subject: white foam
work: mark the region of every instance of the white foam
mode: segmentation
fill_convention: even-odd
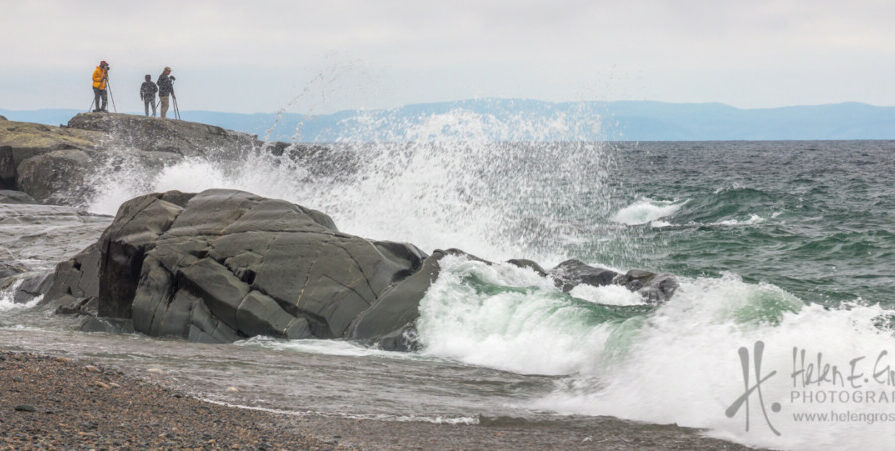
[[[744,220],[730,219],[719,221],[709,225],[722,226],[733,226],[752,225],[759,224],[765,221],[765,218],[755,214],[751,214],[750,218]]]
[[[259,336],[234,343],[239,346],[258,346],[271,349],[292,351],[313,354],[319,354],[339,356],[364,357],[373,356],[400,359],[413,359],[418,357],[412,353],[391,352],[359,345],[348,341],[316,339],[288,340],[276,339],[268,337]]]
[[[873,318],[882,312],[879,308],[856,306],[840,310],[828,310],[816,305],[803,307],[796,313],[785,313],[780,324],[744,319],[775,303],[797,302],[794,298],[773,286],[745,284],[729,278],[718,280],[701,279],[683,284],[673,300],[636,331],[636,337],[617,359],[603,363],[597,380],[582,374],[573,376],[566,385],[553,394],[533,403],[532,407],[571,414],[606,415],[657,423],[668,423],[709,429],[711,435],[755,446],[799,449],[886,448],[895,436],[892,424],[836,423],[801,423],[794,420],[792,414],[806,412],[895,412],[892,403],[881,405],[862,403],[804,404],[791,401],[792,346],[808,349],[809,357],[821,351],[829,363],[837,364],[848,375],[848,361],[862,355],[872,359],[883,349],[895,350],[895,338],[872,327]],[[751,348],[758,339],[764,341],[763,375],[777,371],[774,379],[762,385],[763,394],[772,425],[783,434],[777,437],[767,426],[758,405],[757,395],[752,397],[749,432],[745,431],[745,407],[733,418],[727,418],[725,411],[744,391],[742,371],[737,351],[742,345]],[[770,410],[772,402],[780,402],[783,410],[778,414]],[[872,362],[865,365],[865,370],[872,368]]]
[[[641,199],[615,213],[611,220],[614,222],[629,225],[637,225],[646,224],[656,220],[670,216],[677,212],[687,201],[667,201],[655,200],[647,198],[641,198]]]
[[[557,289],[550,280],[540,277],[533,272],[505,264],[490,265],[457,257],[448,256],[441,260],[442,271],[420,304],[420,317],[417,327],[426,354],[455,359],[467,363],[527,374],[547,374],[556,375],[573,373],[599,359],[599,351],[610,332],[609,328],[591,327],[589,310]],[[467,281],[470,277],[484,281],[484,287],[477,287]],[[494,292],[488,290],[494,286],[505,286],[513,289]]]
[[[797,412],[895,413],[895,400],[883,405],[857,402],[829,404],[790,402],[793,346],[808,350],[809,358],[822,351],[825,360],[848,374],[850,359],[865,355],[863,371],[868,375],[880,350],[895,352],[895,337],[873,325],[876,318],[887,311],[875,306],[849,305],[839,310],[803,304],[798,298],[773,285],[746,283],[732,273],[719,278],[683,279],[673,299],[650,314],[641,314],[623,321],[595,322],[586,307],[552,287],[549,281],[508,265],[488,265],[449,256],[443,260],[442,273],[421,302],[418,329],[427,354],[498,369],[529,374],[567,375],[554,393],[529,403],[530,408],[568,414],[605,415],[656,423],[670,423],[707,429],[711,435],[755,446],[802,449],[865,447],[871,449],[885,448],[895,436],[891,423],[798,423],[791,416]],[[763,385],[763,394],[772,424],[783,434],[778,437],[766,426],[755,397],[751,400],[751,431],[745,432],[745,408],[731,419],[724,412],[745,389],[737,350],[745,345],[751,351],[757,339],[766,343],[762,374],[777,371],[775,378]],[[589,288],[577,287],[571,295],[596,303],[635,304],[635,299],[613,287]],[[780,414],[769,410],[773,401],[783,405]],[[895,395],[895,385],[876,388]]]
[[[434,415],[436,416],[414,415],[399,415],[373,414],[367,415],[320,412],[309,410],[302,411],[277,409],[257,406],[251,406],[239,404],[208,398],[196,398],[208,403],[247,410],[259,411],[281,415],[298,416],[316,416],[368,420],[403,422],[424,422],[437,424],[468,425],[479,424],[479,417],[450,416]]]
[[[600,287],[584,284],[580,284],[572,289],[569,293],[571,296],[597,304],[610,305],[640,305],[644,304],[644,300],[639,294],[635,293],[620,285],[609,285]]]
[[[35,306],[43,299],[43,295],[38,295],[26,303],[17,303],[13,302],[16,291],[21,285],[25,279],[18,279],[6,288],[0,291],[0,312],[29,309]]]

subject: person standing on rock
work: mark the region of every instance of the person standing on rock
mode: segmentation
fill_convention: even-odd
[[[93,84],[93,89],[95,97],[94,103],[95,105],[93,112],[107,112],[107,95],[106,90],[108,83],[108,74],[109,66],[106,61],[101,61],[100,64],[96,68],[92,76]]]
[[[174,92],[173,83],[176,77],[170,76],[171,71],[171,67],[165,67],[163,73],[158,78],[157,82],[161,108],[160,114],[161,118],[166,118],[166,113],[169,108],[169,95],[176,100],[176,96]]]
[[[155,94],[159,91],[157,85],[151,81],[151,76],[147,74],[144,81],[141,86],[140,93],[141,99],[144,103],[145,114],[148,118],[150,106],[152,110],[152,117],[156,116]]]

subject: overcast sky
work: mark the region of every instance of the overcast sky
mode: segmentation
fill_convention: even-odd
[[[144,73],[156,77],[165,65],[173,66],[180,109],[268,113],[285,107],[288,111],[322,113],[349,108],[382,108],[406,104],[481,97],[531,98],[554,101],[603,100],[654,100],[676,102],[721,102],[744,108],[857,101],[880,105],[895,105],[895,1],[604,1],[450,0],[378,1],[374,0],[254,1],[70,1],[0,0],[0,37],[4,48],[0,62],[0,109],[87,108],[92,99],[90,75],[101,58],[111,62],[111,86],[119,111],[143,109],[137,93]]]

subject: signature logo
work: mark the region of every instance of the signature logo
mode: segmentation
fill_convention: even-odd
[[[754,342],[753,353],[752,351],[753,361],[752,368],[754,369],[755,381],[754,385],[750,385],[750,362],[749,349],[746,347],[740,347],[738,351],[743,373],[744,387],[744,392],[726,409],[725,413],[728,418],[733,418],[745,404],[745,429],[749,432],[750,424],[750,400],[754,393],[757,397],[759,406],[766,422],[771,431],[778,436],[782,434],[773,426],[768,415],[761,389],[762,384],[776,374],[776,370],[762,376],[761,369],[762,357],[764,349],[764,344],[761,340]],[[769,407],[774,413],[780,412],[781,406],[779,402],[775,402]]]

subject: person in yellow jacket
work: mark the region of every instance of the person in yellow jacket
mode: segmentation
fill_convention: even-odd
[[[92,110],[95,112],[107,112],[107,95],[106,90],[108,83],[108,74],[109,66],[106,61],[101,61],[99,65],[95,70],[92,77],[93,81],[93,89],[95,98],[94,102],[96,109]]]

